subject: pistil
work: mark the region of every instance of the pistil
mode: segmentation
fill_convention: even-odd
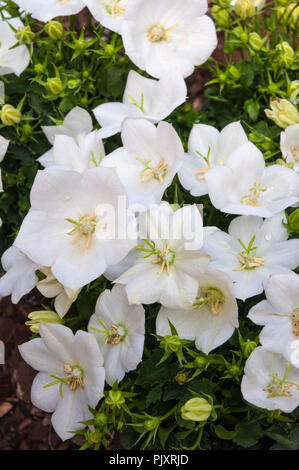
[[[225,302],[225,296],[219,287],[210,286],[208,287],[200,287],[200,296],[197,296],[192,308],[199,309],[204,305],[208,305],[212,314],[216,316],[220,314],[222,308]]]

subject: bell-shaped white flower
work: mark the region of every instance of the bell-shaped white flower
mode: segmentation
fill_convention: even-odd
[[[65,440],[74,437],[72,432],[86,427],[82,422],[92,418],[88,405],[94,409],[103,396],[103,392],[105,377],[105,371],[103,367],[103,356],[94,336],[89,333],[79,330],[74,336],[70,329],[62,325],[41,323],[39,327],[40,338],[34,339],[19,346],[20,354],[29,365],[39,372],[34,379],[31,390],[31,398],[33,405],[49,413],[53,413],[51,421],[54,429],[61,439]]]
[[[299,405],[299,369],[295,368],[280,355],[268,351],[263,347],[257,347],[250,355],[245,365],[244,374],[241,384],[241,389],[244,399],[255,406],[269,410],[282,410],[283,412],[290,413]]]
[[[25,45],[21,45],[14,47],[18,42],[15,35],[15,30],[16,30],[25,26],[19,18],[10,18],[12,19],[0,21],[0,75],[4,75],[12,73],[16,74],[18,76],[26,69],[29,64],[30,58],[29,51]]]
[[[207,271],[199,276],[198,281],[199,288],[195,301],[188,309],[171,309],[163,307],[160,310],[156,322],[156,330],[157,334],[163,336],[171,334],[170,331],[169,321],[173,324],[177,331],[180,338],[191,340],[195,340],[195,344],[197,348],[207,354],[211,351],[227,341],[232,335],[236,327],[238,327],[238,308],[234,293],[232,282],[228,275],[220,271],[208,269]]]
[[[1,136],[0,137],[0,161],[1,163],[7,151],[8,146],[10,141]],[[1,167],[0,170],[0,192],[4,191],[3,190],[3,186],[1,174]]]
[[[20,299],[34,288],[38,280],[38,279],[35,273],[41,267],[35,263],[17,248],[12,246],[3,253],[1,260],[1,264],[6,272],[0,279],[0,298],[11,295],[11,300],[14,304],[18,303]]]
[[[50,143],[54,145],[56,136],[62,135],[72,137],[77,143],[81,147],[85,149],[87,145],[91,145],[93,140],[97,134],[92,133],[93,126],[91,117],[87,111],[80,107],[76,106],[66,115],[62,124],[55,126],[42,126],[42,129]],[[46,168],[55,165],[55,162],[62,160],[63,156],[56,155],[56,160],[54,160],[53,149],[52,148],[38,159],[42,166]],[[85,141],[84,136],[88,139]]]
[[[251,142],[247,142],[235,150],[229,157],[225,166],[219,165],[206,173],[205,177],[208,187],[209,194],[212,204],[223,212],[234,214],[255,215],[262,217],[269,217],[299,201],[299,175],[291,169],[281,165],[271,165],[266,167],[262,153]]]
[[[115,280],[122,274],[130,268],[131,268],[136,261],[138,257],[138,253],[136,249],[134,247],[123,260],[116,264],[107,267],[106,271],[104,272],[104,276],[111,282]]]
[[[88,331],[96,337],[104,358],[104,366],[106,374],[106,382],[112,386],[116,381],[119,382],[123,379],[126,373],[136,369],[137,365],[141,362],[143,353],[145,329],[145,319],[144,308],[140,305],[130,305],[127,296],[125,288],[120,285],[115,285],[112,290],[105,290],[98,299],[96,304],[95,313],[90,319],[88,326]]]
[[[179,179],[183,187],[190,191],[191,195],[196,196],[202,196],[208,193],[208,189],[205,178],[206,173],[217,165],[225,165],[231,153],[240,146],[248,141],[246,134],[241,126],[240,122],[234,122],[224,127],[220,133],[215,127],[204,124],[195,124],[190,134],[188,144],[188,153],[185,155],[183,164],[178,173]]]
[[[62,319],[65,316],[71,306],[76,300],[81,290],[82,289],[73,290],[63,286],[55,277],[52,273],[51,268],[44,267],[39,270],[47,277],[37,282],[36,286],[39,291],[44,297],[49,298],[55,298],[54,304],[55,310]]]
[[[205,237],[204,250],[211,255],[210,266],[223,271],[227,273],[234,283],[234,289],[236,297],[243,300],[263,292],[265,283],[271,274],[278,274],[289,273],[299,265],[299,239],[287,240],[288,236],[287,230],[283,225],[285,214],[282,212],[271,218],[265,220],[255,216],[241,216],[234,219],[229,226],[228,233],[218,230],[208,232]]]
[[[99,136],[99,131],[94,131],[85,135],[82,134],[78,135],[76,139],[66,135],[57,135],[55,138],[53,148],[39,159],[40,163],[43,164],[47,169],[48,167],[73,170],[82,173],[87,169],[96,167],[100,165],[102,160],[105,155],[105,150],[101,139]]]
[[[35,0],[15,0],[15,2],[20,8],[29,13],[35,18],[40,21],[46,22],[56,17],[60,16],[64,16],[73,15],[79,13],[85,6],[85,0],[49,0],[45,1]]]
[[[283,155],[287,162],[294,165],[294,170],[299,173],[299,124],[295,124],[288,127],[281,133],[280,142],[281,151]]]
[[[185,2],[178,0],[146,0],[134,0],[127,5],[125,18],[121,30],[125,51],[134,64],[154,77],[159,78],[169,72],[169,68],[178,68],[184,77],[191,75],[195,65],[202,65],[210,56],[218,44],[214,22],[205,14],[207,10],[207,0],[189,0]]]
[[[130,304],[150,304],[158,301],[163,305],[170,308],[188,308],[194,301],[197,294],[199,278],[206,269],[210,258],[201,250],[202,242],[202,218],[196,206],[186,206],[174,212],[168,203],[164,202],[143,214],[139,220],[141,242],[137,249],[139,256],[134,265],[120,276],[115,282],[125,285]]]
[[[95,168],[86,170],[83,174],[67,170],[49,169],[38,172],[31,191],[31,208],[24,220],[14,244],[35,262],[43,266],[51,267],[52,274],[64,286],[75,291],[97,278],[106,270],[107,266],[120,262],[136,244],[136,221],[127,209],[127,198],[123,187],[114,170],[107,168]]]
[[[160,122],[157,127],[146,120],[140,119],[127,119],[123,126],[122,135],[123,147],[118,149],[106,156],[102,163],[101,167],[110,167],[115,168],[117,173],[127,192],[130,204],[141,204],[147,208],[152,204],[156,204],[160,202],[165,190],[171,184],[174,177],[183,161],[184,152],[182,144],[179,137],[173,127],[169,124],[165,122]]]
[[[260,342],[266,349],[275,353],[281,354],[296,367],[299,367],[299,359],[298,355],[299,345],[299,276],[293,272],[289,274],[273,275],[269,279],[266,285],[265,290],[266,299],[253,306],[247,316],[255,323],[259,325],[265,325],[260,335]]]
[[[187,90],[185,82],[179,71],[170,71],[158,81],[144,77],[131,69],[129,73],[122,103],[103,103],[93,110],[95,116],[97,120],[102,127],[99,132],[100,137],[105,138],[109,137],[121,131],[122,126],[125,119],[130,117],[147,119],[152,122],[156,123],[166,118],[172,111],[186,100]]]
[[[116,32],[120,31],[124,18],[126,7],[129,0],[83,0],[96,20],[101,23],[104,27]]]

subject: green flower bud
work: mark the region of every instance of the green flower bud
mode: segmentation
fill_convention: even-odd
[[[101,427],[105,426],[107,424],[108,420],[107,416],[103,413],[97,413],[94,419],[94,422],[96,426]]]
[[[186,420],[196,421],[200,422],[202,421],[206,421],[209,417],[212,411],[212,406],[208,401],[203,398],[196,397],[189,400],[185,403],[181,409],[181,417]]]
[[[54,77],[52,78],[48,78],[46,83],[45,85],[45,89],[46,87],[47,91],[54,95],[58,95],[63,92],[64,88],[63,84],[60,78],[58,77]]]
[[[299,91],[299,80],[294,80],[296,81],[289,82],[288,85],[287,90],[288,96],[291,102],[293,103],[296,101]]]
[[[50,21],[46,24],[45,29],[45,30],[49,37],[54,40],[58,40],[62,38],[63,36],[63,27],[61,23],[57,21]]]
[[[17,39],[20,44],[27,44],[27,45],[31,44],[32,41],[35,35],[35,33],[31,31],[30,25],[25,27],[20,27],[15,34],[16,39]]]
[[[196,367],[201,369],[203,368],[207,365],[209,361],[208,357],[198,356],[197,356],[194,361],[195,368]]]
[[[236,364],[232,364],[231,366],[227,368],[227,371],[230,376],[238,378],[237,377],[242,373],[242,369]]]
[[[295,3],[290,3],[286,9],[287,15],[287,24],[292,28],[290,29],[294,29],[298,28],[299,18],[299,5]]]
[[[288,217],[288,222],[287,226],[290,233],[291,232],[299,233],[299,209],[297,209],[291,213]]]
[[[241,75],[241,73],[239,69],[235,66],[234,65],[230,65],[228,69],[228,76],[234,80],[239,80]]]
[[[153,431],[159,426],[160,422],[159,418],[149,418],[151,419],[147,419],[144,423],[144,428],[148,431]]]
[[[41,323],[52,323],[61,324],[63,323],[61,319],[58,315],[58,314],[52,311],[34,311],[36,312],[31,312],[27,317],[31,320],[25,322],[25,325],[30,327],[30,329],[32,332],[37,334],[39,331],[39,327]]]
[[[180,373],[178,373],[175,378],[176,382],[180,385],[182,385],[186,382],[187,378],[187,374],[182,372]]]
[[[273,120],[279,127],[285,128],[289,126],[294,124],[299,123],[299,114],[297,108],[285,99],[276,99],[271,101],[270,108],[272,109],[265,109],[265,113],[268,118]]]
[[[40,75],[44,73],[46,69],[45,69],[44,65],[40,63],[36,63],[34,66],[34,72],[38,75]]]
[[[163,340],[162,340],[160,344],[161,348],[163,348],[166,354],[169,354],[178,352],[181,350],[182,346],[180,338],[177,336],[176,335],[172,336],[168,335],[170,336],[165,336]]]
[[[240,40],[245,44],[247,44],[249,39],[249,34],[248,36],[247,32],[244,32],[240,34]]]
[[[242,346],[242,351],[245,358],[247,359],[253,351],[257,346],[257,343],[248,339],[248,340],[245,341]]]
[[[294,62],[295,57],[295,53],[293,49],[286,40],[284,42],[277,44],[275,49],[279,52],[279,54],[277,60],[279,66],[285,68],[290,68]]]
[[[114,55],[115,55],[116,51],[113,45],[109,44],[107,44],[106,46],[105,44],[104,51],[106,56],[111,57]]]
[[[106,397],[105,401],[107,405],[113,408],[117,408],[120,409],[123,405],[125,403],[125,399],[121,391],[117,390],[110,390],[107,397]]]
[[[220,7],[221,6],[215,5],[213,5],[211,11],[212,11],[212,15],[216,22],[220,27],[229,27],[230,23],[230,18],[231,18],[227,10]]]
[[[74,80],[69,80],[67,83],[67,87],[70,89],[74,89],[79,87],[81,82],[79,79],[72,79]]]
[[[244,19],[249,18],[253,16],[255,12],[255,8],[254,1],[252,0],[237,0],[234,8],[238,16],[242,19]]]
[[[2,107],[1,112],[1,120],[4,125],[8,126],[12,126],[21,122],[21,112],[17,109],[12,106],[12,105],[7,104]]]
[[[255,32],[251,32],[249,35],[249,44],[251,48],[255,51],[258,51],[263,47],[264,41],[259,34]]]

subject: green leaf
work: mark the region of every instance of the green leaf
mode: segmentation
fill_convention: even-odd
[[[217,436],[221,439],[226,440],[230,440],[232,439],[236,436],[237,432],[238,431],[234,430],[230,431],[226,429],[221,425],[217,425],[213,427],[213,428]]]
[[[251,446],[255,445],[258,441],[264,434],[264,432],[261,427],[258,423],[251,423],[253,424],[245,425],[238,425],[236,428],[236,434],[233,438],[233,442],[245,448],[251,447]]]

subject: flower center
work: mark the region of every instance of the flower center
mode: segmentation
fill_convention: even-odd
[[[107,338],[107,343],[112,345],[116,345],[123,341],[125,338],[127,334],[127,330],[125,326],[121,324],[117,325],[113,324],[110,328],[109,331],[108,340]]]
[[[206,167],[196,171],[195,174],[198,180],[201,181],[205,181],[205,175],[210,169],[210,167]]]
[[[240,244],[244,249],[240,251],[237,255],[238,261],[239,261],[241,266],[237,268],[234,269],[234,271],[239,271],[253,269],[265,265],[265,259],[263,258],[257,257],[253,255],[253,253],[256,249],[257,248],[253,245],[255,238],[255,234],[250,241],[247,248],[239,238],[238,240]]]
[[[98,342],[99,344],[103,338],[104,340],[103,345],[104,347],[106,343],[112,345],[117,345],[121,342],[124,341],[128,334],[128,330],[126,326],[123,324],[112,324],[110,328],[107,327],[101,318],[102,317],[98,317],[98,322],[102,325],[103,329],[104,330],[100,330],[92,327],[90,328],[91,330],[101,334],[100,339],[99,337]]]
[[[295,161],[299,162],[299,147],[297,147],[294,145],[292,145],[291,148],[291,153]]]
[[[119,4],[120,0],[110,0],[103,4],[105,8],[107,13],[113,17],[119,16],[123,16],[125,12],[125,7],[120,6]]]
[[[220,288],[212,286],[207,287],[200,287],[200,296],[197,296],[192,308],[199,309],[204,305],[208,305],[212,314],[218,316],[225,302],[225,295]]]
[[[160,275],[166,269],[168,275],[170,275],[170,266],[174,263],[175,259],[175,252],[171,248],[169,242],[166,244],[162,250],[157,249],[154,242],[150,240],[143,239],[145,245],[138,245],[136,248],[137,251],[142,251],[146,253],[145,258],[148,258],[152,256],[156,256],[156,258],[151,261],[154,264],[161,264],[160,269],[156,272]]]
[[[68,218],[66,220],[75,226],[70,232],[66,234],[73,236],[73,244],[77,243],[83,239],[86,243],[87,250],[91,245],[92,237],[95,232],[97,226],[99,226],[98,222],[98,218],[96,214],[92,212],[92,214],[81,216],[78,221]],[[105,231],[106,225],[101,226]]]
[[[143,164],[145,168],[141,171],[140,176],[142,182],[147,182],[153,179],[156,179],[160,184],[164,184],[163,183],[168,171],[168,165],[165,161],[164,157],[162,157],[158,164],[154,167],[151,166],[151,160],[143,161],[140,157],[136,157],[136,161],[137,160]]]
[[[148,29],[147,38],[148,36],[148,41],[154,43],[154,42],[158,42],[165,41],[169,43],[171,40],[169,32],[177,27],[179,25],[175,25],[171,27],[166,29],[165,27],[160,24],[155,24]]]
[[[292,319],[292,330],[293,334],[297,337],[299,336],[299,307],[293,310],[291,317]]]
[[[65,5],[69,3],[69,0],[58,0],[58,3],[62,4],[60,5]]]
[[[84,388],[84,373],[82,369],[79,366],[75,365],[71,365],[65,362],[64,367],[64,372],[67,374],[66,379],[66,384],[70,385],[71,391],[75,391],[78,387],[83,388]]]
[[[291,397],[292,395],[289,390],[292,386],[295,386],[298,390],[299,386],[297,384],[286,380],[288,376],[290,371],[291,365],[289,362],[287,365],[286,371],[283,378],[281,379],[275,374],[270,374],[270,377],[272,377],[272,380],[267,387],[263,388],[263,392],[264,391],[268,393],[267,398],[270,398],[282,396],[287,397]]]
[[[260,203],[259,205],[258,200],[261,192],[263,192],[267,191],[267,187],[262,187],[260,183],[256,182],[253,186],[249,188],[249,194],[248,194],[243,197],[241,202],[254,207],[260,207]]]

